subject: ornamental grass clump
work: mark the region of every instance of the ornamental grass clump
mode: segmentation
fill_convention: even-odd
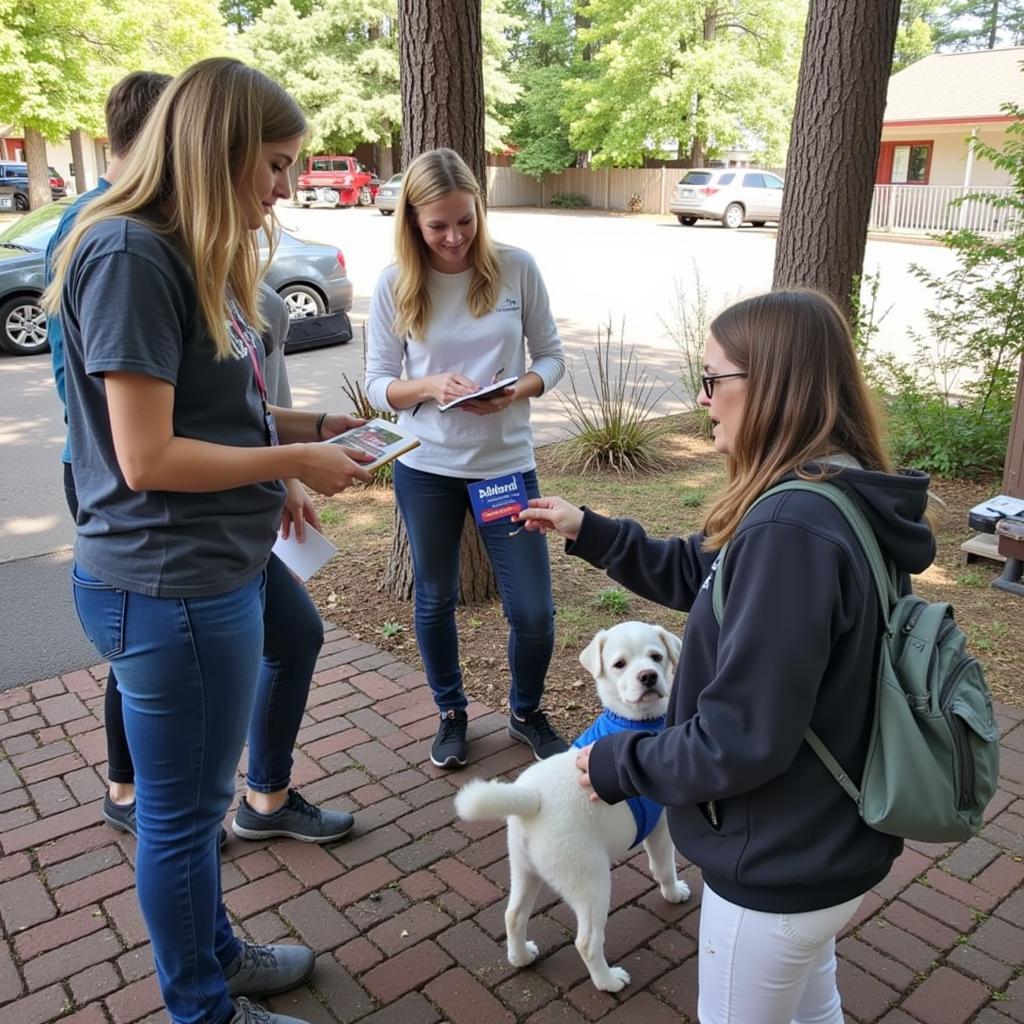
[[[598,330],[597,343],[592,351],[583,355],[594,398],[580,395],[572,367],[567,372],[569,394],[557,393],[569,421],[571,436],[555,447],[554,458],[559,469],[577,472],[599,469],[629,475],[662,470],[669,461],[661,449],[660,438],[671,428],[654,417],[655,408],[670,388],[657,385],[638,364],[633,346],[626,347],[621,328],[617,345],[613,341],[611,323]]]

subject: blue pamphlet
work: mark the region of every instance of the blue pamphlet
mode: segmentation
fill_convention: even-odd
[[[528,502],[523,475],[517,472],[512,474],[467,484],[476,522],[481,525],[508,520],[527,507]]]

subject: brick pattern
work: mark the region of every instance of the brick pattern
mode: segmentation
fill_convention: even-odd
[[[695,897],[678,907],[662,901],[641,853],[614,869],[607,956],[630,970],[631,984],[614,996],[594,990],[573,944],[573,915],[551,892],[542,892],[529,933],[542,953],[531,969],[513,969],[505,958],[503,917],[509,879],[505,830],[500,823],[464,824],[456,820],[451,797],[464,778],[440,772],[425,760],[436,714],[422,673],[339,629],[329,627],[299,737],[294,776],[309,800],[354,811],[358,823],[350,838],[326,848],[289,841],[246,843],[232,836],[223,853],[225,901],[240,933],[256,941],[302,941],[317,951],[317,965],[308,987],[270,1000],[270,1008],[319,1024],[623,1022],[696,1022],[697,933],[701,885],[698,871],[680,864]],[[0,693],[0,1024],[147,1024],[164,1020],[149,944],[134,894],[134,841],[98,823],[106,769],[102,711],[105,665]],[[909,845],[889,876],[870,893],[838,941],[839,979],[847,1024],[1024,1024],[1024,710],[1000,706],[1003,747],[1001,786],[980,835],[959,846]],[[508,739],[501,716],[476,704],[470,708],[473,775],[515,774],[529,762],[526,749]]]

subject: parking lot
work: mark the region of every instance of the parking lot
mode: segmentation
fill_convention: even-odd
[[[544,276],[578,387],[590,390],[582,355],[592,349],[599,326],[611,321],[652,377],[671,387],[659,405],[666,414],[686,407],[689,401],[679,385],[679,355],[661,320],[670,318],[677,279],[690,295],[698,272],[713,311],[732,298],[770,287],[775,245],[775,230],[744,227],[732,232],[710,223],[684,228],[671,217],[618,215],[595,212],[497,209],[488,218],[495,239],[526,248],[535,256]],[[15,357],[0,355],[0,478],[8,482],[0,494],[0,604],[21,609],[26,628],[35,629],[51,615],[54,601],[67,601],[64,569],[74,532],[64,505],[58,461],[64,432],[47,356]],[[363,367],[360,335],[377,275],[391,260],[394,220],[372,209],[280,208],[283,226],[307,238],[341,246],[354,287],[355,340],[348,345],[289,355],[288,364],[295,405],[308,408],[342,408],[345,404],[340,388],[343,373],[361,381]],[[881,326],[880,343],[910,355],[910,329],[921,327],[929,293],[907,272],[912,260],[941,272],[953,266],[949,254],[941,247],[869,240],[865,270],[881,273],[880,309],[892,307]],[[540,442],[555,439],[563,428],[564,414],[556,392],[536,402],[534,420]],[[63,671],[70,656],[54,652],[54,671]],[[19,624],[8,622],[7,637],[21,636]]]

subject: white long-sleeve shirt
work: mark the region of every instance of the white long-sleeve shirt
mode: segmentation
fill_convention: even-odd
[[[542,378],[546,392],[564,375],[564,357],[545,286],[533,258],[520,248],[497,246],[502,279],[495,309],[477,319],[469,312],[467,297],[471,271],[450,275],[431,270],[427,279],[432,311],[422,339],[403,339],[394,332],[395,308],[392,289],[399,273],[396,264],[387,268],[379,279],[370,305],[365,391],[374,408],[400,412],[399,424],[420,438],[421,445],[401,457],[403,463],[418,470],[452,477],[483,478],[536,468],[528,398],[516,401],[502,412],[480,417],[459,408],[440,414],[436,401],[425,401],[414,415],[413,409],[395,410],[387,400],[388,385],[400,378],[416,379],[439,373],[458,372],[484,386],[497,374],[502,378],[533,372]]]

